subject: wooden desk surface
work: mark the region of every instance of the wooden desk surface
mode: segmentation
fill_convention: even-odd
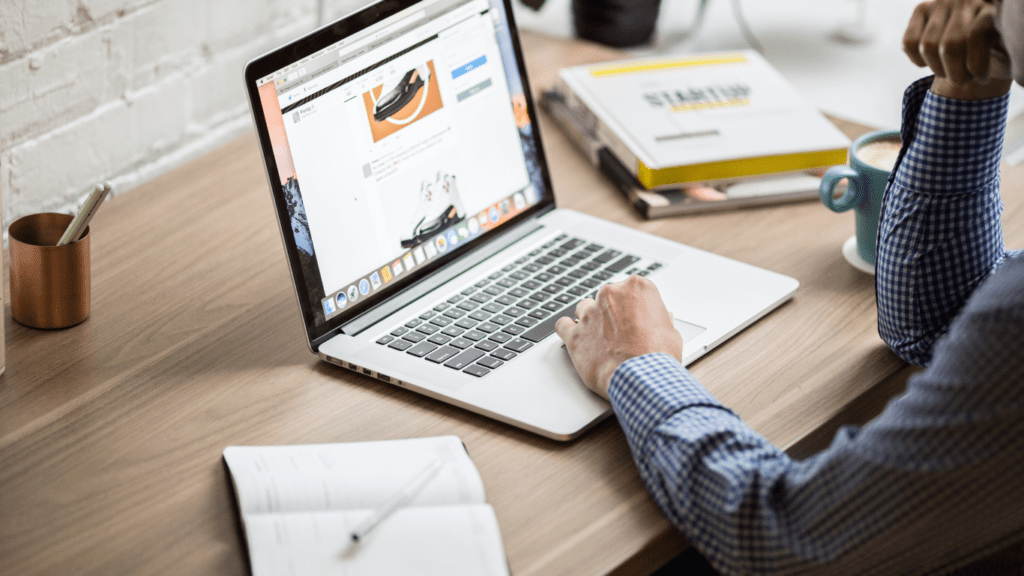
[[[550,441],[318,361],[306,349],[255,138],[251,134],[115,200],[98,214],[92,228],[93,301],[90,319],[69,331],[37,331],[12,322],[7,308],[7,370],[0,383],[0,573],[9,574],[245,574],[246,565],[221,454],[227,445],[341,442],[453,434],[462,437],[480,471],[500,523],[510,564],[516,575],[642,573],[660,565],[685,545],[645,493],[614,418],[567,445]],[[815,203],[646,222],[639,218],[542,115],[541,127],[560,204],[796,277],[802,284],[794,299],[691,367],[714,394],[777,445],[787,446],[812,432],[905,367],[877,338],[873,280],[848,266],[839,249],[853,229],[852,214],[836,215]],[[550,83],[558,66],[615,57],[615,52],[579,43],[527,35],[525,39],[534,89]],[[1017,185],[1007,197],[1007,243],[1019,244],[1024,235],[1024,200]],[[1006,170],[1004,180],[1021,180],[1021,169]],[[844,125],[852,136],[864,129]]]

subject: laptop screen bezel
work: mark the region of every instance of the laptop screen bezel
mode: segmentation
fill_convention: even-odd
[[[314,306],[320,307],[320,303],[311,301],[310,288],[306,283],[294,237],[290,232],[290,219],[283,186],[280,179],[258,89],[259,80],[348,37],[366,30],[392,16],[417,5],[424,0],[383,0],[342,18],[251,61],[245,67],[245,85],[263,158],[285,250],[310,349],[316,351],[315,344],[351,320],[385,303],[407,287],[431,275],[443,272],[444,267],[455,260],[496,240],[537,215],[554,208],[554,196],[549,172],[540,136],[537,112],[529,84],[519,36],[513,17],[510,0],[501,0],[526,104],[536,158],[544,188],[539,191],[539,201],[489,233],[472,240],[466,247],[440,256],[392,284],[378,297],[355,303],[343,312],[317,325]]]

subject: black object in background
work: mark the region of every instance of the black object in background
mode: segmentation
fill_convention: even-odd
[[[615,47],[630,47],[648,43],[652,37],[658,15],[661,0],[572,0],[571,7],[575,32],[578,37]],[[535,10],[539,10],[546,0],[520,0],[523,4]]]
[[[648,43],[653,35],[658,15],[661,0],[572,0],[572,14],[575,31],[578,37],[615,47],[630,47]]]

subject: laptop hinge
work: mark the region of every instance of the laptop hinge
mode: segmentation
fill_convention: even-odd
[[[417,283],[338,328],[342,334],[354,336],[457,276],[486,260],[520,240],[545,227],[534,219],[526,223],[445,266]],[[331,333],[315,344],[318,346],[324,340],[329,339]]]

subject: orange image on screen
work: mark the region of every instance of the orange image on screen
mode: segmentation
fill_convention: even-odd
[[[439,90],[433,60],[413,68],[398,76],[396,80],[378,86],[362,94],[373,141],[377,142],[388,136],[442,108],[443,106]],[[423,78],[423,71],[428,71],[429,78]]]
[[[280,183],[285,184],[288,180],[296,178],[295,170],[286,134],[284,122],[274,81],[268,82],[258,87],[261,103],[269,136],[280,178]]]

